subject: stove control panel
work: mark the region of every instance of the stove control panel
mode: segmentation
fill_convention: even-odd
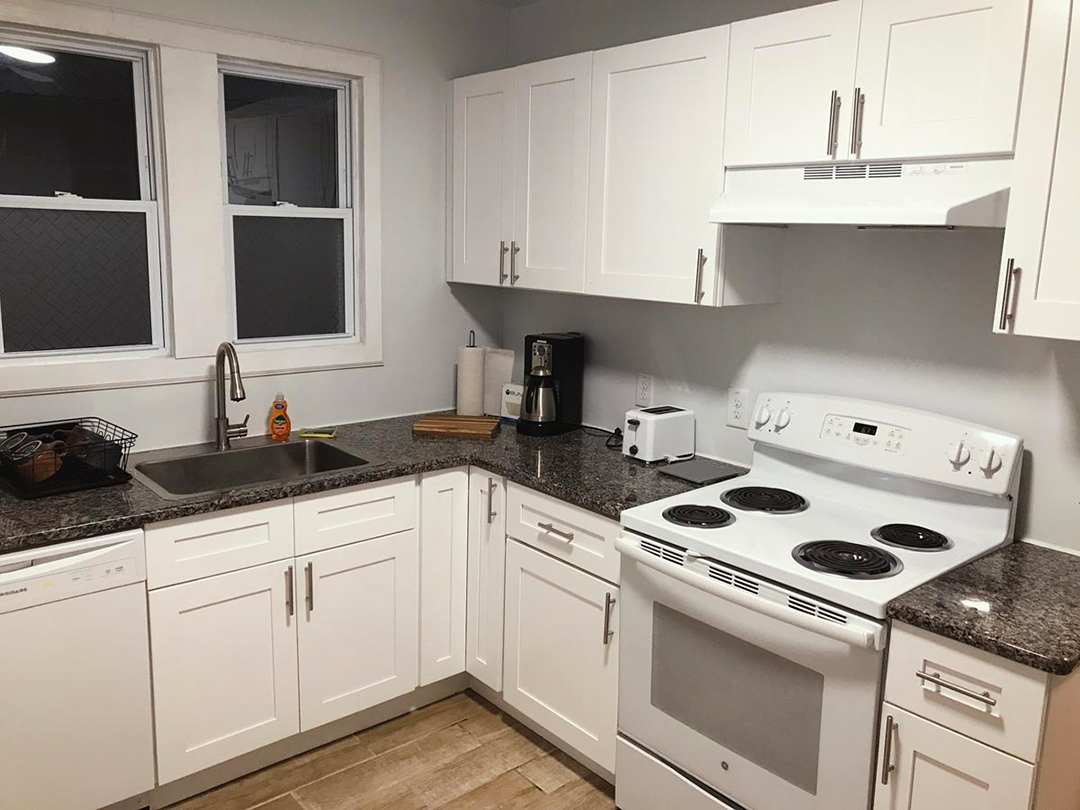
[[[795,393],[763,393],[758,398],[748,436],[753,442],[870,469],[997,496],[1011,494],[1022,455],[1023,443],[1020,437],[943,415],[875,402]]]

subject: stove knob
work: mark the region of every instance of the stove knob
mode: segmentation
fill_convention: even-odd
[[[962,439],[961,441],[949,445],[948,452],[948,458],[953,467],[958,470],[970,461],[970,452]]]
[[[784,429],[790,424],[790,413],[788,409],[784,408],[777,415],[775,425],[777,431]]]
[[[995,448],[990,448],[986,450],[978,453],[977,462],[980,469],[987,478],[990,478],[1002,468],[1003,462],[999,453]]]
[[[755,418],[755,425],[758,429],[764,426],[772,419],[772,413],[770,409],[767,405],[763,405],[759,410]]]

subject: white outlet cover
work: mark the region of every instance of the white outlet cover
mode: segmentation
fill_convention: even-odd
[[[653,386],[653,375],[639,374],[637,384],[635,399],[635,404],[639,407],[647,407],[652,404]]]
[[[748,389],[729,389],[727,404],[727,418],[726,422],[728,426],[748,430],[751,405],[750,398],[750,393]]]

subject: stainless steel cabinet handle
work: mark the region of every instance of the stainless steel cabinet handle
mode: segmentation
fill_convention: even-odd
[[[988,706],[992,707],[997,705],[997,700],[992,697],[988,691],[979,693],[956,684],[951,683],[943,679],[939,673],[928,673],[920,670],[915,673],[916,677],[924,681],[932,683],[938,686],[958,693],[972,699],[983,703]]]
[[[862,133],[865,102],[865,97],[860,88],[856,88],[854,96],[852,125],[851,152],[852,156],[858,157],[863,143]]]
[[[890,774],[895,770],[895,765],[891,764],[892,754],[892,743],[893,733],[897,726],[892,716],[888,716],[885,725],[882,756],[881,785],[888,786]]]
[[[553,534],[564,539],[568,542],[572,542],[574,538],[574,533],[562,531],[556,528],[550,523],[541,523],[543,522],[537,524],[539,528],[543,529],[547,533]]]
[[[510,251],[510,280],[511,286],[514,286],[520,277],[516,270],[516,261],[517,255],[521,249],[517,246],[516,241],[512,241]]]
[[[314,607],[313,580],[313,562],[309,562],[306,566],[305,572],[306,578],[306,605],[309,613],[313,611]]]
[[[292,617],[295,613],[295,589],[294,570],[293,566],[289,566],[285,572],[286,590],[286,602],[287,616]]]
[[[833,90],[831,95],[829,120],[827,138],[827,155],[831,157],[836,157],[838,146],[838,136],[839,114],[841,106],[841,98],[837,90]]]
[[[609,645],[614,633],[610,628],[612,609],[617,600],[613,597],[611,593],[606,593],[605,598],[605,612],[603,636],[603,645]]]
[[[695,304],[699,304],[704,296],[703,283],[703,273],[707,258],[704,253],[704,250],[699,248],[697,254],[697,262],[694,301]]]
[[[509,249],[504,241],[500,241],[499,269],[499,282],[500,286],[503,285],[508,277],[505,271],[505,258]]]
[[[487,512],[487,523],[489,524],[493,523],[494,519],[497,515],[493,507],[493,499],[495,490],[497,486],[493,478],[489,477],[488,481],[487,498],[487,503],[488,507]]]
[[[1015,276],[1019,274],[1020,268],[1016,267],[1015,258],[1009,258],[1006,266],[999,322],[999,329],[1005,331],[1013,317],[1010,307],[1011,303],[1013,282]]]

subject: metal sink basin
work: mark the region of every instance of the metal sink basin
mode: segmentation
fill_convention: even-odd
[[[358,468],[381,463],[326,440],[307,439],[272,445],[264,440],[254,446],[238,446],[231,450],[206,452],[204,447],[150,453],[134,467],[135,477],[158,494],[169,499],[179,499],[251,486],[288,482],[321,474]]]

